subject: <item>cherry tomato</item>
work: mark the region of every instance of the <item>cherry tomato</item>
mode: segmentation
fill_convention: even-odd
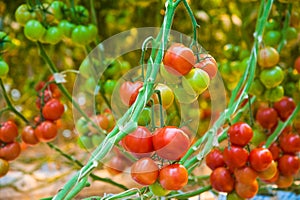
[[[26,37],[30,40],[35,41],[42,39],[42,38],[46,31],[45,27],[38,21],[33,19],[27,22],[24,28],[24,33]]]
[[[286,121],[288,118],[293,112],[296,107],[296,105],[293,99],[289,97],[284,97],[279,101],[274,103],[273,108],[277,111],[278,115],[282,121]]]
[[[14,122],[10,121],[6,121],[0,125],[0,140],[3,142],[8,143],[13,142],[18,135],[18,130],[17,126]]]
[[[286,188],[290,187],[293,183],[294,180],[293,176],[291,176],[279,175],[279,176],[275,183],[276,183],[277,187],[283,189],[281,188]]]
[[[28,5],[26,4],[21,4],[17,9],[15,12],[15,16],[16,20],[19,24],[23,26],[30,20],[35,18],[36,16],[35,17],[35,12],[34,12],[30,10],[29,9]]]
[[[58,130],[57,129],[57,125],[50,121],[44,121],[36,127],[35,132],[34,132],[36,137],[37,137],[40,142],[48,142],[52,141],[56,138]]]
[[[56,44],[62,40],[63,36],[63,32],[61,28],[54,26],[50,27],[46,30],[46,32],[44,36],[43,35],[42,41],[46,43],[53,44],[53,45]]]
[[[262,127],[266,129],[270,129],[276,125],[277,125],[278,121],[278,115],[275,109],[273,108],[266,108],[260,107],[262,108],[259,108],[256,114],[256,120]]]
[[[250,152],[249,157],[250,166],[255,170],[259,172],[261,172],[265,170],[271,165],[273,160],[271,152],[268,149],[264,148],[255,148]]]
[[[72,34],[72,32],[75,27],[76,26],[67,20],[63,20],[59,22],[58,26],[61,30],[62,31],[64,36],[70,38]]]
[[[165,189],[157,182],[155,182],[155,183],[149,186],[150,191],[156,196],[165,196],[170,193],[170,191]]]
[[[126,81],[125,81],[121,86],[119,90],[120,94],[121,101],[127,106],[131,106],[135,101],[138,95],[140,87],[141,89],[143,85],[143,82],[139,81],[134,82]]]
[[[170,160],[177,160],[181,158],[188,149],[190,144],[189,138],[188,137],[181,129],[171,126],[165,126],[167,127],[157,129],[153,135],[152,140],[154,149],[156,152],[159,157]]]
[[[261,96],[263,93],[265,89],[265,88],[261,81],[257,78],[255,78],[253,82],[252,81],[251,86],[249,90],[249,94],[250,94],[257,96]]]
[[[108,79],[110,80],[105,81],[104,85],[103,86],[103,87],[105,94],[112,95],[117,83],[116,80]]]
[[[270,46],[274,46],[279,44],[281,37],[281,33],[279,31],[275,30],[271,30],[267,32],[266,33],[264,36],[264,41],[265,45]]]
[[[52,13],[55,18],[55,19],[59,20],[63,19],[63,11],[64,13],[63,9],[65,5],[62,1],[54,1],[50,4],[50,8],[51,7],[53,12]]]
[[[238,195],[243,198],[248,199],[253,197],[257,194],[259,187],[257,180],[253,181],[253,182],[249,184],[239,183],[241,182],[236,182],[235,186],[235,190]]]
[[[188,173],[186,169],[183,165],[177,164],[170,164],[172,165],[167,165],[160,169],[159,174],[159,182],[164,189],[169,190],[179,190],[187,184],[188,180]]]
[[[229,44],[231,43],[227,44],[223,47],[223,53],[227,59],[232,60],[236,60],[238,58],[240,51],[240,47],[233,44]]]
[[[278,170],[277,169],[277,163],[274,161],[272,161],[271,165],[265,170],[263,171],[258,173],[258,177],[264,180],[269,180],[275,176]]]
[[[185,75],[191,70],[195,63],[195,60],[194,55],[192,50],[182,44],[177,43],[173,43],[167,51],[164,57],[163,62],[166,68],[166,70],[175,75]]]
[[[79,138],[78,136],[77,143],[81,149],[90,149],[94,147],[93,140],[92,142],[92,137],[85,135],[81,135]]]
[[[9,165],[8,161],[0,158],[0,178],[4,176],[8,173],[9,169]]]
[[[212,170],[213,170],[219,167],[225,167],[225,164],[222,152],[218,149],[215,148],[213,149],[207,154],[206,159],[206,165]]]
[[[168,109],[173,103],[174,99],[174,94],[170,87],[167,86],[167,85],[159,83],[155,88],[156,91],[157,89],[160,93],[162,106],[164,109]],[[158,104],[159,102],[158,94],[155,94],[152,96],[155,104]]]
[[[251,144],[254,144],[252,145],[257,146],[263,142],[267,139],[267,136],[263,131],[259,130],[254,130],[253,132],[253,136],[251,140]]]
[[[300,73],[300,56],[298,56],[294,62],[294,70],[295,68],[297,72]]]
[[[90,34],[87,26],[81,25],[79,25],[75,27],[72,32],[71,37],[73,42],[78,44],[81,45],[85,45],[89,43],[89,38]]]
[[[228,129],[229,141],[234,145],[244,147],[245,145],[249,143],[253,136],[253,132],[251,127],[246,123],[242,122],[238,122],[234,124]]]
[[[280,147],[279,147],[277,143],[272,143],[274,144],[271,144],[269,148],[268,148],[272,154],[273,160],[274,160],[276,161],[279,157],[282,151]]]
[[[129,166],[130,162],[128,159],[121,155],[117,155],[119,156],[115,156],[109,160],[109,162],[105,164],[105,169],[112,175],[116,175],[121,173]]]
[[[276,66],[274,67],[262,70],[259,76],[260,79],[264,86],[269,89],[271,88],[275,88],[277,86],[283,81],[284,77],[284,73],[282,69],[278,66]]]
[[[262,179],[261,177],[261,180],[267,183],[275,183],[278,179],[280,174],[278,169],[277,169],[275,174],[272,178],[268,179]]]
[[[212,188],[220,192],[225,192],[229,193],[229,192],[233,191],[235,182],[229,170],[223,167],[219,167],[212,171],[211,175],[210,176],[210,181]]]
[[[49,100],[45,105],[42,110],[43,117],[47,120],[49,120],[53,121],[57,120],[61,117],[64,112],[64,107],[58,99],[54,99]]]
[[[13,142],[5,144],[5,146],[0,146],[0,158],[4,159],[5,160],[10,161],[15,159],[19,156],[21,152],[21,148],[19,143],[17,142]]]
[[[22,141],[29,145],[34,145],[38,143],[39,141],[37,137],[36,137],[34,132],[35,132],[32,126],[25,126],[23,129],[21,136],[22,134]]]
[[[286,153],[295,153],[300,152],[300,136],[297,134],[290,133],[288,134],[284,134],[279,137],[279,144],[282,150]]]
[[[210,83],[210,79],[208,73],[203,70],[199,68],[193,68],[186,74],[182,80],[183,87],[189,94],[194,95],[194,94],[199,95],[205,91],[208,87]]]
[[[151,112],[149,108],[144,108],[140,114],[140,115],[138,119],[138,125],[143,126],[145,126],[149,124],[151,120]]]
[[[197,68],[199,68],[205,71],[209,75],[210,79],[212,79],[216,76],[218,69],[218,67],[215,59],[209,54],[202,53],[204,54],[200,54],[199,56],[201,60],[197,63],[196,63],[194,67]]]
[[[280,58],[279,55],[278,51],[275,48],[268,46],[265,47],[259,50],[257,61],[260,66],[260,67],[265,68],[269,68],[274,66],[278,63]]]
[[[243,166],[245,167],[237,168],[234,170],[234,174],[236,181],[244,184],[250,184],[254,181],[255,181],[258,175],[256,171],[250,167],[248,166]]]
[[[275,30],[279,28],[280,26],[279,22],[276,20],[272,18],[270,19],[269,19],[265,25],[265,29],[268,30]]]
[[[274,102],[278,101],[282,98],[283,98],[285,90],[283,87],[284,86],[279,85],[275,87],[270,89],[266,89],[263,95],[263,99],[264,97],[266,101]]]
[[[298,37],[298,32],[296,28],[294,27],[288,27],[286,30],[286,38],[288,41],[297,39]]]
[[[298,157],[293,155],[285,154],[283,156],[278,159],[278,168],[281,174],[286,176],[295,175],[298,173],[300,166],[300,161]]]
[[[104,130],[108,130],[109,126],[109,121],[106,115],[102,114],[98,114],[100,115],[96,115],[91,118],[92,121],[99,127]],[[90,122],[88,125],[89,130],[94,133],[98,133],[98,131]]]
[[[248,153],[244,148],[236,146],[231,145],[231,147],[229,148],[226,147],[223,152],[224,160],[227,165],[230,169],[233,169],[245,166],[248,159]]]
[[[152,135],[150,131],[145,127],[141,126],[137,126],[139,127],[133,132],[125,136],[122,140],[122,144],[124,148],[128,151],[132,153],[137,157],[143,157],[150,156],[154,150],[152,140]]]
[[[142,158],[134,163],[131,167],[131,176],[133,180],[142,185],[150,185],[156,182],[157,179],[159,174],[159,169],[156,163],[150,158]]]
[[[9,66],[8,65],[5,61],[1,60],[0,61],[0,77],[4,77],[8,74],[9,70]]]

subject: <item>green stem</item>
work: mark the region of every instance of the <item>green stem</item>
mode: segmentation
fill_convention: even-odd
[[[210,186],[200,187],[199,189],[189,192],[176,194],[168,196],[168,198],[183,199],[187,199],[187,198],[195,196],[207,191],[208,191],[212,189],[213,188],[209,185]]]
[[[190,7],[187,1],[185,0],[183,0],[183,3],[188,12],[189,16],[190,16],[193,28],[193,40],[191,46],[195,45],[193,44],[198,44],[197,41],[197,29],[199,26]],[[197,55],[198,55],[198,52],[197,53],[196,51]],[[197,52],[198,50],[198,49],[197,47]]]
[[[293,5],[291,2],[288,6],[288,10],[285,16],[285,19],[282,31],[281,31],[282,33],[282,37],[277,49],[278,52],[280,52],[286,43],[286,33],[287,29],[289,26],[291,15]]]

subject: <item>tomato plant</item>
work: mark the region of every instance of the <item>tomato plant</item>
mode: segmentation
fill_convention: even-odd
[[[249,143],[253,136],[253,132],[251,127],[246,123],[242,122],[240,122],[233,124],[229,129],[228,131],[229,137],[230,142],[234,145],[241,146],[243,147],[244,146]]]
[[[231,147],[225,148],[223,154],[224,160],[227,166],[229,166],[229,168],[233,169],[245,166],[248,159],[248,157],[249,153],[243,148],[238,146],[234,146],[232,145]]]
[[[138,183],[142,185],[150,185],[155,183],[158,177],[159,173],[159,169],[156,163],[150,158],[142,158],[134,163],[131,167],[131,177]]]
[[[170,164],[172,165],[167,165],[160,169],[159,174],[159,182],[164,189],[169,190],[178,190],[185,186],[187,184],[188,180],[188,173],[186,169],[183,165],[177,164]]]
[[[264,128],[266,129],[270,129],[276,125],[277,125],[278,121],[278,115],[275,109],[273,108],[259,108],[256,114],[256,119],[259,124]]]
[[[49,120],[53,121],[57,120],[61,117],[64,112],[64,107],[58,99],[54,99],[49,100],[45,105],[42,110],[43,117],[47,120]]]
[[[48,142],[54,140],[56,137],[58,132],[56,124],[50,121],[45,121],[43,122],[37,126],[34,133],[36,137],[37,137],[40,142]]]
[[[211,169],[213,170],[219,167],[225,167],[225,164],[222,152],[219,149],[215,148],[210,151],[206,157],[205,162],[206,160],[206,165]]]
[[[283,156],[279,158],[278,163],[278,168],[281,174],[285,175],[286,176],[296,175],[298,172],[300,168],[300,161],[298,157],[293,155],[284,154]]]
[[[259,186],[257,180],[256,180],[249,184],[246,184],[238,182],[235,185],[235,190],[238,195],[243,198],[251,198],[255,196],[257,194]]]
[[[0,139],[2,142],[9,143],[14,141],[18,135],[18,129],[16,124],[15,123],[11,121],[9,121],[2,123],[0,126]]]
[[[214,169],[210,176],[210,182],[213,188],[218,191],[221,192],[227,192],[227,193],[231,192],[234,188],[235,181],[234,180],[229,170],[223,167],[219,167],[219,168]]]
[[[39,141],[35,134],[35,131],[33,127],[31,126],[25,126],[22,131],[21,136],[22,137],[22,141],[29,145],[34,145],[38,143]]]

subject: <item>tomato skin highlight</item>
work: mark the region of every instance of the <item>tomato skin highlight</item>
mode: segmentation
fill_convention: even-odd
[[[11,161],[15,159],[20,155],[21,151],[21,147],[19,143],[17,142],[10,142],[12,143],[7,143],[5,146],[0,148],[0,158],[5,159],[3,160]]]
[[[213,171],[210,176],[210,182],[213,188],[218,191],[221,192],[225,192],[229,193],[229,192],[233,191],[235,182],[229,170],[223,167],[220,167],[214,170]]]
[[[251,127],[246,123],[242,122],[240,122],[233,124],[229,129],[228,131],[229,137],[230,142],[234,145],[240,146],[243,147],[247,144],[249,143],[253,136],[253,132]]]
[[[57,125],[50,121],[44,121],[36,127],[35,132],[34,132],[36,137],[38,138],[40,142],[48,142],[52,141],[56,138],[58,130],[57,129]]]
[[[225,167],[225,164],[222,152],[218,149],[213,149],[207,154],[206,159],[206,165],[212,170],[213,170],[219,167]]]
[[[290,133],[286,133],[288,134],[284,134],[280,135],[279,140],[279,145],[281,149],[282,149],[284,153],[295,153],[300,152],[300,136],[298,134]]]
[[[274,127],[278,122],[278,115],[275,109],[273,108],[259,108],[256,114],[256,120],[262,127],[266,129],[270,129]]]
[[[22,133],[22,141],[29,145],[34,145],[38,143],[39,141],[37,137],[36,137],[34,132],[35,132],[32,126],[27,126],[23,128]]]
[[[188,173],[186,169],[183,165],[177,164],[173,164],[165,166],[159,171],[159,182],[164,189],[169,190],[178,190],[185,186],[187,184],[188,180]]]
[[[249,157],[250,166],[255,170],[259,172],[261,172],[267,169],[271,164],[273,160],[272,154],[271,153],[268,149],[264,148],[255,148],[250,152]]]
[[[0,129],[0,140],[3,142],[8,143],[13,142],[18,135],[18,130],[17,126],[14,122],[10,121],[5,121],[7,122],[2,123]]]
[[[245,166],[248,159],[248,153],[245,149],[241,147],[235,146],[232,145],[230,148],[225,148],[223,153],[224,159],[225,162],[227,166],[231,169],[233,169]]]
[[[279,101],[274,103],[273,108],[277,111],[278,115],[282,121],[286,121],[288,118],[292,113],[296,107],[296,105],[293,99],[288,97],[284,97]]]
[[[45,105],[42,110],[43,117],[47,120],[53,121],[57,120],[61,117],[64,112],[64,108],[63,104],[61,104],[59,100],[54,98],[50,100],[49,100]]]
[[[300,166],[300,159],[296,156],[286,154],[279,158],[278,163],[278,168],[281,174],[286,176],[290,176],[295,175],[298,173]]]

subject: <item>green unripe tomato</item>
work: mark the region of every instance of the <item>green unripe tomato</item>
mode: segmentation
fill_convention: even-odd
[[[235,60],[239,57],[240,51],[240,47],[238,46],[236,46],[232,44],[226,44],[223,48],[223,53],[226,58],[230,60]]]
[[[94,77],[89,77],[84,84],[84,86],[85,90],[93,94],[95,93],[95,91],[97,84]]]
[[[9,66],[8,65],[5,61],[1,60],[0,61],[0,77],[4,77],[8,74],[9,70]]]
[[[288,27],[286,31],[286,39],[289,40],[293,40],[298,38],[298,33],[296,28],[292,27]]]
[[[160,74],[163,79],[163,81],[164,79],[166,83],[173,84],[178,84],[182,81],[181,80],[178,76],[172,74],[167,71],[163,63],[160,66]]]
[[[45,28],[39,21],[35,20],[29,20],[26,24],[24,28],[24,33],[27,38],[32,41],[36,41],[42,39],[43,35],[46,33],[46,29]]]
[[[104,139],[104,136],[102,135],[93,134],[92,137],[92,143],[94,147],[99,146],[97,145],[101,144]]]
[[[271,102],[276,102],[280,100],[284,95],[284,88],[281,86],[277,86],[277,87],[270,89],[266,90],[264,94],[264,95],[266,99],[267,100]]]
[[[279,44],[281,37],[281,33],[279,31],[273,30],[271,30],[267,32],[264,37],[264,41],[265,45],[270,46],[274,46]]]
[[[92,41],[97,37],[98,31],[97,27],[93,24],[90,24],[86,27],[88,28],[90,41]]]
[[[87,133],[89,132],[88,123],[85,118],[82,117],[78,119],[75,125],[75,127],[79,134],[83,134],[82,135]]]
[[[58,21],[62,19],[63,19],[63,9],[65,5],[62,1],[54,1],[50,4],[50,8],[51,7],[53,12],[52,14],[54,15],[55,19],[59,20]]]
[[[287,96],[291,96],[289,97],[293,96],[293,94],[297,92],[297,84],[296,84],[293,82],[286,82],[284,85],[285,91],[285,95]]]
[[[262,83],[259,79],[254,79],[254,80],[251,84],[250,88],[249,93],[253,95],[258,96],[262,95],[265,89],[264,85]]]
[[[0,50],[3,51],[7,50],[9,47],[11,43],[10,37],[7,35],[8,34],[2,31],[0,31]]]
[[[73,30],[75,27],[76,26],[72,23],[66,20],[62,20],[58,25],[58,26],[62,31],[64,36],[70,38]]]
[[[279,24],[276,20],[272,19],[270,19],[270,21],[269,19],[265,25],[265,27],[266,31],[278,29],[279,28]]]
[[[182,81],[183,87],[189,93],[193,95],[194,91],[196,94],[197,95],[199,95],[205,91],[208,87],[210,83],[210,79],[208,74],[204,70],[197,68],[193,68],[189,73],[185,75]]]
[[[15,12],[15,17],[17,22],[22,26],[23,26],[30,20],[35,18],[36,16],[35,12],[33,12],[29,11],[28,6],[25,4],[21,4],[17,9]]]
[[[280,67],[276,66],[274,67],[262,70],[259,76],[259,77],[261,81],[267,89],[273,88],[277,86],[283,81],[284,77],[284,73],[282,69]]]
[[[253,136],[251,140],[251,144],[252,144],[256,147],[260,144],[262,143],[260,142],[266,141],[267,137],[266,134],[261,131],[257,130],[254,130],[253,132]]]
[[[121,70],[121,67],[118,61],[111,61],[111,62],[105,70],[103,75],[107,78],[111,78],[112,80],[112,78],[116,79],[116,78],[120,77],[121,73],[120,74]]]
[[[121,61],[120,63],[121,69],[121,73],[124,74],[130,70],[131,68],[131,66],[129,62],[125,61]]]
[[[143,126],[145,126],[149,124],[151,120],[151,112],[149,108],[144,108],[146,109],[143,109],[141,113],[140,114],[140,115],[138,119],[138,125]]]
[[[149,188],[153,195],[154,194],[156,196],[165,196],[170,193],[170,191],[165,189],[157,182],[155,182],[155,183],[149,186]]]
[[[63,31],[58,27],[53,26],[53,27],[48,28],[43,38],[44,42],[47,43],[53,44],[53,45],[58,43],[62,39],[63,35]]]
[[[90,149],[94,147],[92,141],[91,137],[83,135],[84,136],[80,136],[77,141],[78,144],[80,148],[85,149]]]
[[[88,29],[87,27],[82,25],[79,25],[77,26],[73,29],[71,37],[73,42],[80,45],[85,45],[89,43],[89,38],[90,34]]]
[[[250,51],[246,49],[242,49],[240,52],[239,56],[239,60],[242,60],[246,58],[249,58],[250,54]]]
[[[113,92],[115,88],[117,83],[116,80],[113,80],[112,79],[105,81],[104,85],[103,86],[103,87],[105,94],[112,95]]]

